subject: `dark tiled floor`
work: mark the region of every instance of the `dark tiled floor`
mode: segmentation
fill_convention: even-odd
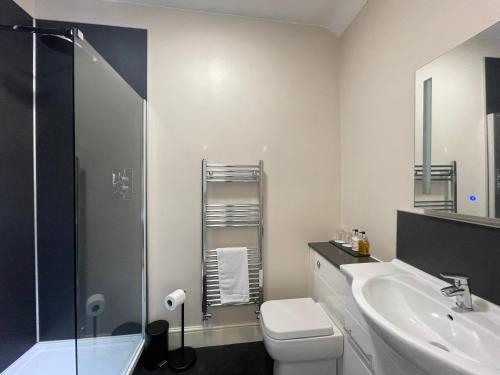
[[[273,361],[268,355],[262,342],[239,344],[201,348],[196,348],[197,356],[197,361],[194,367],[182,373],[188,375],[272,375],[273,371]],[[175,373],[167,369],[162,369],[155,371],[148,371],[139,363],[133,375],[169,375]]]

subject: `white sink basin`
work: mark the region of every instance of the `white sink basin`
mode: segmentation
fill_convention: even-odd
[[[475,311],[469,312],[460,311],[454,304],[454,298],[447,298],[441,295],[440,288],[449,284],[397,261],[387,264],[350,265],[342,268],[352,281],[352,290],[355,301],[371,327],[399,354],[431,374],[476,374],[481,375],[500,374],[500,311],[497,306],[477,298],[473,298]]]

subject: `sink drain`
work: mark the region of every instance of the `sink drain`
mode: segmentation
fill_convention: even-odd
[[[450,350],[444,345],[437,342],[430,342],[428,343],[438,348],[447,352],[450,352]]]

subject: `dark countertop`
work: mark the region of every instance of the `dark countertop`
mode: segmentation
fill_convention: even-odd
[[[331,263],[338,268],[344,264],[353,264],[362,263],[379,262],[371,257],[355,257],[349,254],[328,242],[312,242],[307,245],[316,251]]]

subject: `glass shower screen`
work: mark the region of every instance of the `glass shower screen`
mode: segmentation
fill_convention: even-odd
[[[128,373],[140,350],[144,337],[145,310],[144,245],[144,101],[104,59],[85,41],[75,36],[74,49],[75,169],[77,250],[76,327],[78,375],[119,375]]]

